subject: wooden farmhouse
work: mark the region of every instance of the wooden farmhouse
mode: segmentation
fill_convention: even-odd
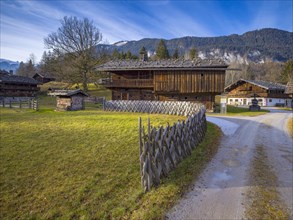
[[[191,101],[204,103],[207,108],[212,108],[216,95],[221,94],[224,90],[225,76],[225,72],[228,66],[218,61],[204,60],[199,59],[195,60],[173,60],[151,61],[135,61],[131,60],[127,61],[112,61],[97,67],[98,71],[109,73],[110,77],[108,81],[102,80],[105,87],[112,90],[112,100],[140,100],[183,101]]]
[[[32,78],[34,78],[36,80],[41,84],[43,84],[51,81],[55,81],[55,78],[50,75],[51,74],[45,73],[41,73],[43,74],[37,73],[35,73]]]
[[[258,105],[263,106],[291,106],[291,100],[288,94],[285,94],[285,87],[287,86],[277,83],[267,82],[263,81],[249,80],[241,79],[236,82],[231,84],[224,89],[228,94],[228,99],[227,103],[231,105],[251,105],[251,101],[254,97],[254,93],[258,101]]]
[[[35,97],[40,88],[37,87],[38,83],[38,82],[32,78],[22,76],[18,76],[7,74],[1,74],[0,77],[0,97]]]
[[[49,93],[48,95],[56,96],[57,97],[56,100],[57,101],[56,106],[56,110],[61,111],[62,111],[83,110],[85,106],[84,105],[84,97],[86,97],[89,95],[82,91],[83,90],[77,89],[79,90],[56,90],[54,91]]]

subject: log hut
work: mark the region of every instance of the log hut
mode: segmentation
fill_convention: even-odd
[[[56,90],[52,92],[48,93],[48,95],[56,96],[57,97],[56,100],[57,100],[56,109],[58,111],[67,111],[78,110],[82,110],[85,108],[84,103],[84,97],[86,97],[89,95],[88,94],[79,89],[75,90]]]
[[[251,80],[241,79],[225,87],[225,92],[227,92],[228,101],[227,103],[231,105],[251,105],[251,102],[255,95],[259,105],[262,106],[291,106],[291,100],[288,94],[285,94],[285,90],[286,86],[278,83],[269,82],[258,80]]]
[[[97,70],[109,74],[110,76],[108,80],[103,80],[104,86],[112,91],[112,100],[149,100],[172,101],[191,101],[204,103],[208,109],[212,109],[215,100],[215,96],[224,92],[225,76],[225,72],[228,66],[219,60],[202,60],[198,58],[194,60],[168,60],[152,61],[130,60],[111,61],[97,67]]]
[[[1,74],[0,77],[0,97],[35,97],[40,88],[37,87],[38,83],[38,82],[32,78],[28,77],[11,75],[9,74]]]

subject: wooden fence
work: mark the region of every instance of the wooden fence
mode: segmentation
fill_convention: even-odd
[[[149,120],[147,130],[146,132],[142,126],[141,119],[139,117],[139,141],[140,157],[141,179],[142,186],[145,192],[150,190],[152,186],[156,186],[160,184],[160,178],[168,175],[168,173],[176,167],[178,163],[191,154],[191,152],[202,140],[206,131],[206,123],[205,110],[201,109],[198,113],[188,117],[186,121],[179,121],[172,126],[168,125],[165,127],[162,126],[157,128],[151,126]]]
[[[108,101],[104,103],[104,110],[130,112],[141,112],[154,113],[171,114],[188,116],[186,121],[179,121],[171,126],[169,124],[165,127],[161,126],[157,128],[152,126],[149,119],[146,131],[142,125],[141,117],[139,119],[139,147],[141,183],[145,192],[149,191],[151,187],[159,185],[161,178],[168,175],[168,173],[176,167],[178,163],[191,154],[192,150],[203,140],[207,127],[206,123],[205,108],[202,104],[186,102],[170,102],[148,101]]]
[[[6,108],[26,108],[33,109],[37,111],[38,111],[39,107],[39,105],[38,100],[34,99],[29,99],[31,100],[1,100],[0,105],[1,107]]]
[[[103,105],[104,110],[107,111],[133,112],[151,113],[166,114],[176,115],[189,116],[200,110],[203,106],[203,105],[196,103],[182,101],[164,101],[166,102],[158,101],[138,101],[120,100],[117,100],[113,101],[105,101]]]

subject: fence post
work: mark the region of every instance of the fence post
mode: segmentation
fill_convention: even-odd
[[[5,100],[3,98],[2,105],[4,108],[5,106]]]
[[[19,101],[19,106],[20,110],[22,108],[22,104],[20,99]]]
[[[9,108],[12,108],[11,99],[9,102]]]
[[[142,137],[141,132],[142,134],[141,128],[142,130],[141,126],[142,120],[141,122],[141,118],[140,116],[138,120],[139,134],[139,158],[141,157],[142,153]],[[142,176],[142,171],[143,165],[140,160],[140,172]]]

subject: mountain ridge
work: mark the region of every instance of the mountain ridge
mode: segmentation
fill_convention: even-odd
[[[293,58],[293,32],[290,32],[273,28],[266,28],[247,32],[240,35],[236,34],[232,34],[227,36],[209,37],[202,37],[188,36],[167,40],[163,39],[171,55],[174,53],[175,49],[177,49],[181,55],[187,55],[190,48],[194,47],[197,49],[198,53],[201,58],[223,58],[223,60],[229,63],[234,61],[263,63],[268,60],[283,62]],[[129,41],[120,46],[114,45],[107,45],[109,50],[112,51],[115,49],[125,52],[129,51],[137,56],[141,47],[144,46],[150,55],[153,55],[160,40],[159,38],[144,38],[137,41]]]
[[[221,59],[228,64],[235,62],[243,64],[244,63],[248,64],[250,62],[259,63],[263,63],[267,61],[285,62],[290,59],[293,59],[293,32],[272,28],[266,28],[262,29],[250,31],[241,34],[233,34],[225,36],[209,37],[204,37],[188,36],[170,39],[169,40],[163,39],[168,49],[171,57],[176,49],[178,49],[180,55],[186,57],[191,47],[195,47],[200,58],[205,59]],[[111,53],[116,49],[121,52],[127,52],[128,50],[133,54],[138,55],[141,48],[144,46],[148,52],[149,57],[150,56],[154,55],[157,46],[161,38],[144,38],[137,41],[133,40],[128,41],[124,39],[113,44],[101,44],[97,46],[97,49]],[[0,69],[11,70],[15,71],[19,65],[19,61],[13,61],[6,59],[0,58]]]

